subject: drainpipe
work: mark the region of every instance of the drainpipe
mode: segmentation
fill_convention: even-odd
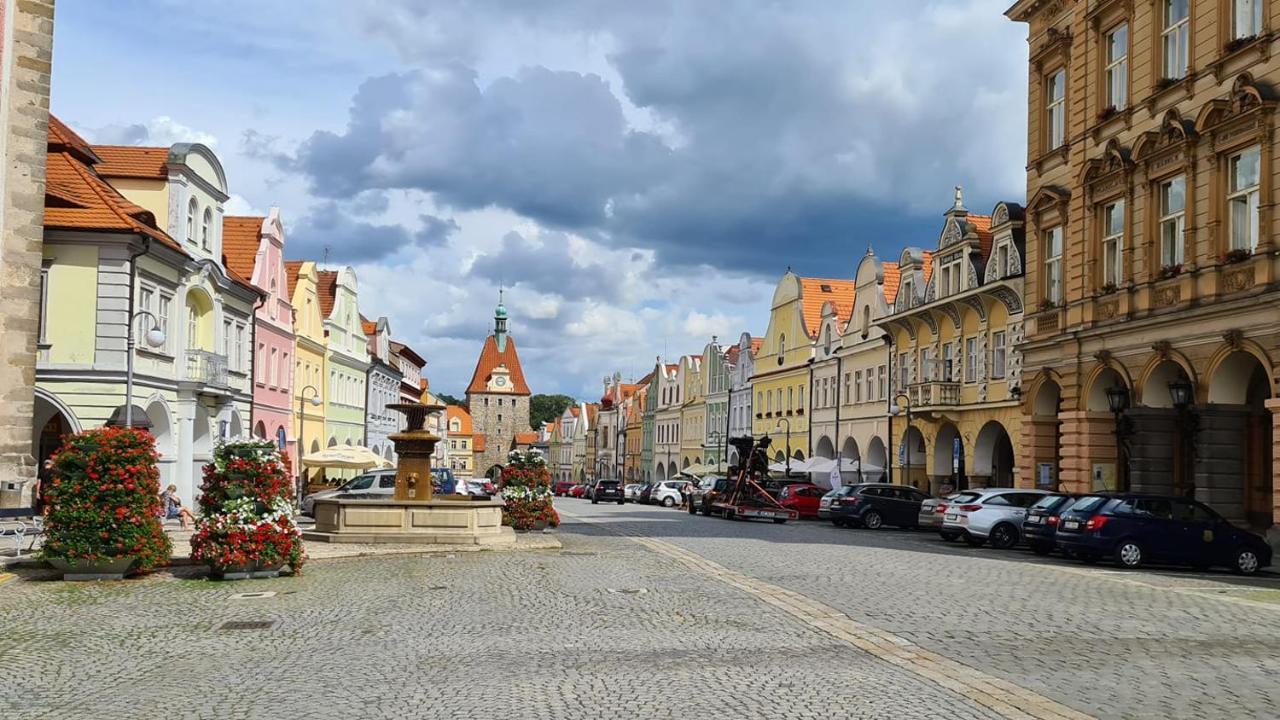
[[[811,461],[813,454],[813,415],[814,401],[813,397],[814,379],[814,366],[815,358],[812,357],[807,360],[809,379],[809,391],[808,395],[809,403],[809,410],[807,414],[807,423],[806,425],[808,438],[806,459]]]
[[[259,298],[255,303],[251,314],[250,345],[251,357],[249,365],[250,416],[248,435],[252,438],[256,419],[257,405],[254,399],[256,392],[257,362],[258,362],[256,338],[258,311],[263,305],[265,301],[265,296],[259,294]],[[290,405],[292,399],[290,396]]]
[[[133,416],[133,374],[132,370],[133,358],[133,318],[135,311],[135,298],[137,278],[137,258],[150,251],[151,237],[142,234],[143,244],[140,250],[130,254],[130,266],[126,336],[126,360],[127,368],[126,372],[125,427],[132,428]]]

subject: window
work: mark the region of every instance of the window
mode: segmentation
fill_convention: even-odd
[[[1164,78],[1169,79],[1181,79],[1187,75],[1188,65],[1189,30],[1189,8],[1190,0],[1163,0],[1164,8],[1164,19],[1162,37]]]
[[[897,389],[901,391],[905,390],[907,386],[908,374],[908,353],[899,353],[897,373]]]
[[[923,381],[930,382],[936,379],[934,369],[935,362],[932,348],[923,348],[920,352],[920,357]]]
[[[201,246],[203,250],[211,250],[210,239],[210,232],[212,221],[212,209],[206,208],[203,215],[201,226]]]
[[[233,325],[231,321],[224,321],[223,335],[222,340],[222,354],[229,359],[229,365],[235,368],[235,362],[232,351],[233,347]]]
[[[955,381],[959,375],[958,367],[957,369],[954,364],[954,345],[950,343],[943,344],[943,381]]]
[[[158,299],[157,319],[159,326],[163,330],[165,337],[161,350],[167,353],[171,351],[171,343],[170,338],[172,334],[170,327],[171,308],[173,300],[173,296],[161,292]]]
[[[1259,234],[1259,205],[1260,149],[1255,147],[1230,158],[1230,193],[1228,198],[1230,230],[1230,249],[1254,250],[1257,246]]]
[[[997,258],[996,277],[1001,278],[1005,277],[1009,271],[1010,250],[1010,246],[1008,242],[1000,244],[997,250]]]
[[[873,392],[874,386],[872,369],[867,369],[865,376],[865,386],[864,384],[865,392],[864,397],[866,401],[871,401],[873,398]]]
[[[1045,271],[1044,285],[1045,293],[1045,299],[1057,304],[1062,301],[1062,280],[1061,263],[1063,228],[1059,226],[1045,231],[1045,259],[1044,263]]]
[[[978,338],[974,337],[965,338],[966,357],[965,360],[965,382],[975,382],[977,378],[978,352]]]
[[[271,348],[270,353],[269,378],[269,382],[272,387],[277,387],[279,384],[278,350],[275,348]]]
[[[862,387],[862,381],[863,375],[862,371],[855,371],[855,377],[856,389],[854,398],[855,402],[863,402]]]
[[[1233,0],[1233,38],[1238,39],[1252,38],[1262,34],[1262,21],[1264,0]]]
[[[244,370],[245,358],[245,325],[241,324],[237,324],[236,331],[233,361],[237,370]]]
[[[1106,35],[1106,90],[1107,94],[1106,105],[1122,111],[1127,106],[1127,86],[1128,72],[1127,59],[1128,33],[1127,24],[1120,24]]]
[[[257,368],[256,369],[256,382],[262,384],[266,384],[266,370],[265,366],[266,352],[264,343],[259,343],[257,348],[256,357]]]
[[[1006,341],[1006,331],[997,331],[992,334],[992,350],[991,373],[991,378],[1003,378],[1005,375]]]
[[[292,373],[292,367],[288,353],[282,353],[281,370],[281,386],[289,387]]]
[[[139,287],[137,311],[152,311],[155,294],[154,289],[146,286]],[[145,338],[147,332],[151,327],[151,319],[145,315],[141,315],[137,317],[137,326],[134,332],[136,338]],[[137,345],[149,349],[150,346],[144,343]]]
[[[40,277],[40,304],[38,334],[38,342],[42,344],[46,343],[48,308],[49,269],[52,261],[49,257],[42,260],[42,265]]]
[[[844,376],[844,381],[843,398],[844,402],[848,402],[853,396],[851,393],[851,381],[852,375],[847,371]]]
[[[789,387],[787,390],[787,408],[788,412],[793,411],[795,407],[794,400],[794,388]]]
[[[1052,150],[1062,146],[1065,141],[1065,85],[1066,81],[1065,70],[1058,70],[1050,75],[1046,84],[1046,95],[1048,99],[1046,110],[1046,117],[1048,132],[1048,149]]]
[[[1184,259],[1185,187],[1185,177],[1179,176],[1160,184],[1160,252],[1162,267],[1181,265]]]
[[[883,400],[887,394],[886,382],[887,370],[887,365],[882,365],[878,367],[877,378],[877,386],[878,390],[877,394],[877,398]]]
[[[196,243],[196,216],[198,212],[198,204],[195,198],[189,200],[186,224],[186,238],[187,242],[193,245]]]
[[[786,354],[786,341],[785,334],[781,334],[779,338],[779,349],[778,353],[779,357],[779,364],[782,360],[782,355]]]
[[[1102,284],[1119,286],[1121,278],[1122,254],[1124,230],[1124,201],[1120,200],[1106,205],[1103,210],[1102,269]]]

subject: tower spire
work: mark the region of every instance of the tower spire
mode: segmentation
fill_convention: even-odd
[[[507,317],[508,313],[503,301],[504,293],[504,289],[500,284],[499,297],[499,302],[495,310],[495,315],[494,336],[499,352],[504,352],[507,339]]]

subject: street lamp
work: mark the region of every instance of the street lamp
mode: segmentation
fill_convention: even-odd
[[[1182,495],[1193,498],[1195,494],[1194,469],[1195,437],[1198,430],[1199,418],[1193,407],[1194,398],[1193,387],[1190,381],[1183,376],[1167,383],[1174,408],[1178,414],[1181,438],[1183,442],[1182,469]]]
[[[153,326],[145,333],[144,340],[147,345],[152,348],[159,348],[163,346],[166,338],[164,331],[155,315],[145,310],[141,310],[132,315],[127,329],[126,390],[125,427],[132,428],[134,361],[134,351],[135,347],[134,328],[136,321],[142,317],[150,317]]]
[[[1129,405],[1129,393],[1126,387],[1118,383],[1105,390],[1109,408],[1115,417],[1115,427],[1117,460],[1116,464],[1117,472],[1116,491],[1127,491],[1129,475],[1124,444],[1126,430],[1123,416]],[[1124,472],[1123,482],[1119,476],[1122,468]]]
[[[912,485],[911,462],[910,431],[912,427],[912,411],[910,397],[904,393],[898,393],[890,404],[889,413],[892,417],[896,417],[901,412],[905,411],[906,425],[903,434],[904,455],[906,463],[906,476],[904,485]],[[902,405],[898,404],[899,399],[904,401]]]
[[[305,402],[309,402],[314,406],[319,407],[322,403],[317,389],[311,385],[306,385],[299,393],[299,426],[297,458],[298,467],[297,480],[298,490],[296,494],[299,504],[305,492],[303,480],[302,458],[305,441]],[[308,391],[312,392],[311,397],[307,396]]]
[[[791,432],[789,419],[785,418],[781,418],[778,423],[777,427],[781,427],[785,422],[786,444],[785,469],[786,477],[790,477],[790,465],[791,457],[790,434]]]
[[[723,436],[718,430],[714,430],[709,433],[710,436],[714,436],[715,442],[711,447],[716,450],[717,458],[717,464],[716,471],[718,475],[721,468],[721,459],[723,454]]]

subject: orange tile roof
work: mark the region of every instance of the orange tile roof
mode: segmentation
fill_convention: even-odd
[[[403,358],[408,360],[417,367],[421,368],[426,365],[426,360],[410,347],[403,343],[393,340],[390,344],[392,351]]]
[[[362,314],[360,317],[363,333],[367,335],[374,335],[377,331],[377,322],[368,320]]]
[[[482,433],[473,436],[472,441],[472,450],[476,453],[482,453],[485,451],[486,443],[486,435]]]
[[[473,432],[472,416],[466,409],[458,406],[450,405],[446,407],[446,414],[447,426],[451,428],[453,420],[458,419],[460,429],[457,431],[450,430],[450,435],[457,436],[470,436]]]
[[[674,373],[678,372],[679,368],[679,364],[668,364],[664,366],[669,373]]]
[[[926,286],[931,278],[933,269],[933,253],[929,251],[923,251],[923,276]]]
[[[579,417],[581,413],[580,410],[580,406],[576,405],[569,406],[570,413],[575,417]]]
[[[822,320],[822,307],[827,302],[831,302],[835,307],[837,319],[841,326],[848,321],[853,309],[856,286],[854,280],[814,278],[802,278],[800,280],[802,288],[802,309],[805,328],[810,338],[817,338]]]
[[[500,365],[506,365],[512,385],[512,392],[517,395],[532,395],[525,380],[514,339],[510,335],[506,338],[504,351],[499,352],[496,339],[493,335],[489,335],[485,341],[471,381],[468,386],[466,393],[483,393],[487,391],[488,382],[494,370]]]
[[[265,218],[250,216],[225,216],[223,222],[223,247],[224,263],[228,269],[246,278],[252,278],[257,254],[261,241],[261,229]]]
[[[993,240],[993,234],[991,231],[991,216],[983,215],[969,215],[966,219],[973,227],[979,238],[980,255],[984,261],[990,256]]]
[[[291,302],[295,290],[301,266],[304,261],[284,261],[287,279],[287,286],[290,300]]]
[[[739,345],[734,345],[729,347],[725,354],[727,362],[732,365],[737,365],[741,349]]]
[[[101,159],[83,138],[55,116],[50,115],[48,121],[48,144],[53,145],[60,145],[77,156],[80,160],[88,164],[100,163]]]
[[[900,283],[900,267],[896,264],[882,263],[883,283],[883,292],[887,304],[892,306],[895,302]]]
[[[516,445],[530,445],[539,441],[539,433],[532,431],[528,431],[526,432],[517,432],[514,437]]]
[[[168,173],[166,166],[170,148],[162,147],[148,147],[109,145],[97,145],[93,148],[104,161],[97,168],[102,177],[160,179],[167,179]]]
[[[764,341],[764,337],[751,337],[751,350],[753,355],[758,354],[763,345]]]
[[[318,272],[318,289],[319,301],[322,319],[327,319],[333,311],[336,298],[336,292],[338,273],[335,271],[326,271],[322,270]]]

